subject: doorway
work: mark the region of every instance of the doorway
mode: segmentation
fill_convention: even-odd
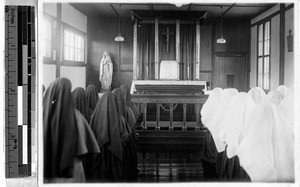
[[[215,67],[215,86],[213,87],[230,88],[236,88],[239,92],[244,91],[244,92],[248,91],[248,83],[247,60],[247,56],[244,54],[216,54]]]

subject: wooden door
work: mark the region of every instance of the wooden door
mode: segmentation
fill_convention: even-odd
[[[236,88],[239,92],[243,91],[247,91],[247,73],[246,56],[244,55],[220,55],[216,56],[216,67],[215,71],[216,75],[215,87],[228,88]]]

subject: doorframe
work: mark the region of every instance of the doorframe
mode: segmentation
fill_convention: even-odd
[[[249,90],[250,88],[250,73],[249,58],[248,60],[249,55],[247,51],[234,51],[228,52],[222,51],[218,51],[213,54],[215,54],[213,60],[213,68],[212,85],[212,89],[216,87],[216,83],[218,76],[217,62],[217,58],[220,57],[245,57],[246,64],[245,65],[246,81],[246,90]]]

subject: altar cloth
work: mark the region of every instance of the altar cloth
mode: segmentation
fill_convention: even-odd
[[[178,80],[179,78],[178,63],[176,61],[164,60],[162,62],[161,60],[160,69],[160,80]]]

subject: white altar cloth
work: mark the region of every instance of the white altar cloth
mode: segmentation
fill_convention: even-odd
[[[160,78],[158,79],[165,80],[178,80],[179,78],[179,72],[178,63],[176,61],[164,60],[160,62]]]

